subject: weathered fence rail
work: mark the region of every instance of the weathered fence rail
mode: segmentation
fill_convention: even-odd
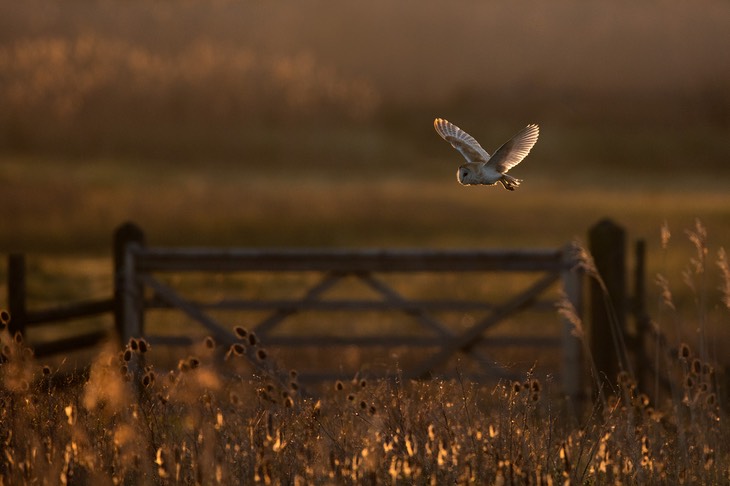
[[[433,272],[523,271],[560,271],[564,268],[563,249],[504,250],[462,250],[396,249],[187,249],[169,248],[145,248],[140,246],[136,249],[132,249],[136,270],[142,272],[177,272],[194,271],[217,272],[258,271],[274,272],[278,271],[410,272],[428,271]]]
[[[24,254],[12,254],[8,256],[7,271],[7,294],[8,309],[11,315],[10,331],[25,334],[27,328],[37,325],[45,325],[51,323],[65,322],[110,313],[114,308],[115,303],[113,298],[82,301],[50,308],[29,310],[27,306],[26,277],[26,268]],[[108,338],[108,333],[104,330],[93,330],[66,338],[59,339],[49,342],[37,343],[34,347],[34,351],[37,356],[44,356],[71,350],[95,346]]]
[[[425,377],[459,353],[472,359],[485,373],[499,376],[500,370],[483,351],[486,346],[552,347],[562,352],[561,376],[566,393],[581,396],[584,371],[579,341],[573,336],[571,323],[565,322],[560,333],[553,336],[489,335],[488,331],[509,316],[528,308],[554,311],[555,299],[544,299],[545,292],[558,285],[582,318],[585,287],[575,248],[568,244],[564,248],[520,250],[334,249],[213,249],[147,248],[142,230],[128,223],[116,230],[114,244],[114,295],[110,298],[86,301],[50,309],[26,309],[24,258],[21,254],[8,257],[8,306],[12,316],[12,330],[24,331],[27,326],[113,313],[118,337],[124,342],[131,337],[145,336],[152,342],[184,345],[193,342],[184,332],[176,336],[154,336],[145,327],[145,314],[154,309],[176,309],[201,325],[222,344],[236,340],[229,326],[220,324],[211,314],[213,310],[268,312],[250,328],[266,346],[287,347],[316,346],[320,348],[339,346],[402,346],[437,349],[403,373],[407,377]],[[235,298],[211,302],[186,298],[161,276],[186,272],[240,273],[251,272],[316,272],[320,279],[299,297],[267,300]],[[446,273],[517,272],[536,277],[524,288],[502,302],[486,302],[475,299],[413,299],[403,296],[378,275],[393,273]],[[424,331],[415,336],[389,335],[368,336],[286,335],[272,332],[291,315],[306,311],[393,311],[403,313],[419,323]],[[35,351],[39,355],[95,344],[107,337],[104,331],[94,331],[65,340],[38,344]],[[356,279],[379,298],[321,298],[345,278]],[[442,312],[479,312],[485,315],[466,329],[452,330],[433,314]],[[600,246],[594,256],[602,268],[625,267],[625,253],[609,247],[602,253]],[[628,311],[630,302],[625,288],[619,288],[624,276],[617,270],[609,285],[615,285],[614,309],[618,314]],[[593,357],[597,362],[612,351],[605,340],[607,335],[591,331],[591,336],[605,336],[592,341]],[[593,316],[586,323],[599,322],[606,310],[594,302]],[[610,224],[603,222],[592,230],[615,235]],[[606,361],[608,367],[615,366],[615,362]]]

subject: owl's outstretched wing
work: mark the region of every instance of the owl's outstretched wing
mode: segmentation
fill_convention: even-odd
[[[504,173],[521,162],[528,154],[537,141],[539,134],[539,129],[538,125],[530,124],[501,146],[497,150],[489,161],[488,165],[501,173]]]
[[[457,150],[462,154],[467,161],[473,163],[486,162],[491,159],[488,154],[473,137],[455,125],[444,119],[437,117],[434,121],[434,128],[441,137],[447,141]]]

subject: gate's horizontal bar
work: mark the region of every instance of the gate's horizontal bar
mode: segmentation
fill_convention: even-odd
[[[327,271],[350,272],[425,272],[518,271],[532,272],[561,270],[566,268],[561,249],[501,250],[434,250],[412,249],[278,249],[224,249],[144,248],[138,247],[133,250],[137,270],[143,272],[215,271],[219,272],[242,271]]]
[[[442,347],[447,340],[441,337],[404,336],[399,335],[358,336],[306,335],[298,336],[268,336],[262,339],[262,346],[299,347],[315,346],[320,347],[351,346],[364,347],[396,347],[400,346],[417,347]],[[525,336],[485,336],[478,346],[495,347],[559,347],[563,344],[560,338],[547,336],[543,337]]]
[[[349,300],[337,299],[317,301],[287,300],[257,300],[228,299],[210,303],[189,300],[190,303],[202,309],[228,311],[240,310],[255,311],[271,310],[290,311],[395,311],[406,312],[410,311],[449,312],[460,312],[489,311],[497,307],[491,303],[475,301],[455,300],[426,301],[421,300],[398,302],[367,300]],[[534,303],[531,308],[540,311],[555,310],[556,300],[543,300]],[[172,306],[158,299],[153,299],[144,304],[147,309],[161,309],[172,308]]]
[[[27,311],[25,318],[25,325],[45,324],[53,322],[63,321],[84,318],[112,312],[114,308],[114,298],[106,298],[108,299],[91,300],[62,305],[52,308]]]
[[[415,347],[440,347],[444,345],[444,339],[439,337],[395,335],[359,336],[307,335],[299,335],[297,336],[267,336],[261,339],[260,347],[319,347],[344,347],[348,346],[365,347],[383,347],[390,348],[402,346]],[[548,336],[525,336],[508,335],[486,337],[479,343],[480,347],[559,347],[563,344],[560,338]],[[146,336],[147,342],[153,345],[190,346],[201,340],[196,340],[185,336],[153,335]]]

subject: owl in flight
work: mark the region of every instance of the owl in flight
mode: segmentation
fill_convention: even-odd
[[[520,163],[528,154],[537,141],[539,133],[539,127],[534,124],[530,124],[501,146],[496,151],[491,157],[473,137],[455,125],[442,118],[435,118],[434,127],[438,134],[448,142],[463,155],[467,162],[459,167],[457,174],[458,182],[463,185],[493,185],[499,182],[508,190],[512,191],[520,185],[521,180],[506,174],[510,169]]]

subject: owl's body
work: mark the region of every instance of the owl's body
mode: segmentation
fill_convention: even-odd
[[[464,156],[467,162],[459,167],[457,174],[457,181],[463,185],[493,185],[499,182],[508,190],[512,191],[520,185],[521,180],[507,174],[508,170],[520,163],[529,153],[536,142],[539,134],[539,127],[535,125],[529,125],[496,150],[494,155],[490,156],[473,137],[455,125],[444,119],[436,118],[434,122],[434,127],[439,135],[447,141]]]

